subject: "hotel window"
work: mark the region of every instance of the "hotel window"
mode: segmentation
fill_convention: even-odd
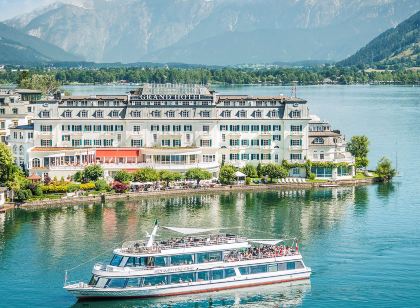
[[[209,118],[210,116],[210,112],[208,111],[202,111],[201,114],[202,117]]]
[[[280,141],[281,139],[281,135],[273,135],[272,138],[273,136],[273,141]]]
[[[302,140],[300,139],[291,139],[290,141],[290,145],[293,146],[301,146],[302,144]]]
[[[100,125],[94,125],[94,131],[96,132],[100,132],[102,130],[102,126]]]
[[[188,142],[190,142],[190,137],[191,135],[190,134],[186,134],[186,142],[190,143]]]
[[[203,129],[202,127],[203,131],[204,132],[209,132],[210,130],[209,125],[203,125]]]
[[[176,132],[180,132],[181,130],[181,125],[173,125],[173,131]]]
[[[271,145],[271,139],[261,139],[261,146],[267,146]]]
[[[159,131],[159,125],[151,125],[151,131]]]
[[[118,101],[113,101],[113,106],[119,106],[120,104],[120,102]]]
[[[13,114],[18,114],[18,109],[17,108],[13,108],[12,111]]]
[[[40,125],[40,128],[41,132],[51,132],[52,130],[52,125]]]
[[[259,160],[259,154],[251,154],[251,160]]]
[[[324,144],[324,139],[320,137],[316,137],[313,142],[315,144]]]
[[[170,125],[162,125],[162,131],[165,132],[165,131],[168,132],[170,131]]]
[[[113,144],[113,139],[104,139],[104,146],[112,146]]]
[[[19,148],[19,155],[23,155],[24,151],[24,148],[22,144]]]
[[[189,117],[189,111],[181,111],[180,115],[181,113],[181,117],[185,117],[183,118],[188,117]]]
[[[0,110],[0,115],[4,115],[5,114],[5,110],[6,109],[2,108]],[[49,116],[49,115],[48,114],[48,116]]]
[[[259,131],[259,125],[252,125],[251,127],[251,131],[255,132],[253,131]]]
[[[73,147],[77,147],[82,145],[82,140],[78,139],[73,139],[72,141],[72,145]]]
[[[220,125],[220,131],[227,131],[228,129],[228,125]]]
[[[207,106],[211,104],[211,102],[209,101],[203,101],[202,104],[203,106]]]
[[[264,160],[271,160],[271,154],[261,154],[261,159]]]
[[[261,131],[263,132],[267,132],[271,131],[271,125],[261,125]]]
[[[167,117],[171,118],[175,117],[175,111],[168,111],[167,113]]]
[[[225,101],[224,104],[224,106],[230,106],[231,105],[230,101]]]
[[[242,147],[243,146],[249,146],[249,140],[245,139],[243,140],[241,140]]]
[[[291,125],[291,131],[294,132],[301,132],[302,130],[302,125]]]
[[[155,111],[152,111],[151,116],[156,118],[161,117],[161,112],[157,110],[153,110]]]
[[[92,131],[92,125],[85,125],[84,127],[84,131],[88,132]]]
[[[32,161],[32,167],[35,168],[39,168],[40,166],[40,159],[36,158],[35,157]]]
[[[81,132],[82,130],[82,125],[72,125],[72,131],[75,132]]]
[[[30,112],[32,111],[32,108],[31,107],[27,107],[27,111]]]
[[[210,140],[200,140],[200,146],[203,147],[211,147],[212,145],[212,141]]]
[[[230,154],[230,160],[239,160],[239,154]]]
[[[291,113],[291,117],[294,118],[300,118],[301,116],[301,112],[298,110],[293,110]]]
[[[113,125],[103,125],[103,131],[113,131],[114,128]]]
[[[88,105],[87,102],[88,101],[82,101],[81,103],[81,107],[82,106],[86,107]]]
[[[161,102],[154,102],[154,106],[160,106],[161,104]]]
[[[5,129],[5,121],[1,121],[0,124],[0,129]]]
[[[63,116],[63,117],[68,118],[70,118],[72,115],[72,111],[66,110],[68,111],[64,111]]]
[[[275,154],[275,161],[278,162],[279,160],[279,155],[277,154]]]
[[[231,111],[230,110],[226,110],[222,112],[222,117],[227,118],[231,117]]]
[[[254,113],[254,117],[257,118],[261,118],[262,116],[262,112],[260,111],[255,111]]]
[[[214,162],[215,160],[215,155],[203,155],[203,162]]]
[[[231,139],[230,142],[230,146],[239,146],[239,139]]]
[[[141,139],[135,139],[131,140],[131,146],[134,147],[142,147],[143,145],[143,140]]]
[[[300,169],[296,167],[294,168],[292,168],[292,175],[296,176],[300,175]]]
[[[189,104],[189,102],[187,101],[183,101],[182,104],[184,106],[188,106]]]
[[[49,118],[50,116],[50,112],[48,111],[42,111],[41,114],[41,118]],[[1,111],[0,113],[1,115]]]
[[[246,104],[246,102],[240,101],[239,104],[239,106],[245,106]]]
[[[169,147],[170,145],[170,140],[168,140],[164,139],[166,140],[161,140],[161,145],[164,147]]]
[[[222,134],[222,142],[225,142],[226,140],[226,135],[224,134]]]
[[[271,106],[275,106],[276,105],[276,101],[271,101],[270,104]]]
[[[230,131],[235,132],[240,131],[240,125],[230,125]]]
[[[16,132],[13,133],[14,139],[18,139],[18,133]]]
[[[192,131],[192,125],[184,125],[184,131]]]
[[[62,125],[62,131],[70,131],[71,130],[71,126],[69,125]]]
[[[132,105],[137,106],[141,106],[141,102],[139,101],[132,101]]]
[[[115,125],[115,131],[124,131],[124,129],[123,125]]]
[[[102,142],[102,140],[94,140],[94,145],[97,146],[101,146]]]
[[[281,130],[281,126],[279,125],[273,125],[273,131],[280,131]]]
[[[245,111],[239,111],[238,116],[238,117],[242,118],[246,118],[247,116],[247,112]]]
[[[67,101],[67,106],[74,106],[75,105],[73,101]]]
[[[119,111],[117,110],[112,110],[110,116],[113,117],[119,117]]]
[[[241,129],[243,132],[248,132],[250,128],[250,126],[248,125],[243,125],[242,124]]]
[[[105,106],[105,102],[101,101],[98,101],[97,105],[100,106]]]
[[[141,131],[141,126],[139,125],[134,125],[133,127],[133,131],[138,133],[139,132]]]
[[[141,117],[141,111],[132,111],[132,117],[138,117],[136,118]]]
[[[70,141],[71,140],[70,135],[62,135],[62,141]]]
[[[84,140],[84,146],[91,146],[92,144],[92,140]]]
[[[33,139],[33,132],[29,132],[28,135],[28,139]]]
[[[251,142],[251,146],[259,146],[259,139],[252,139]]]
[[[95,117],[98,118],[103,118],[104,117],[103,112],[104,111],[99,111],[99,110],[95,112]]]
[[[50,139],[41,139],[40,144],[41,142],[41,147],[51,147],[52,145],[52,140]]]
[[[79,116],[83,118],[87,118],[88,116],[88,111],[84,110],[80,112],[79,115]]]
[[[320,160],[324,160],[324,156],[325,156],[323,152],[321,151],[319,156]]]
[[[301,160],[302,158],[302,154],[298,153],[299,154],[290,154],[290,160]]]
[[[174,140],[173,141],[173,147],[181,147],[181,140],[176,139]]]
[[[249,154],[242,154],[241,156],[242,160],[249,160]]]

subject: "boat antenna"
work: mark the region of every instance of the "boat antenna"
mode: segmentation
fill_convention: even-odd
[[[154,242],[154,239],[156,236],[158,228],[159,226],[157,218],[155,221],[155,225],[153,230],[152,233],[151,233],[148,241],[146,247],[152,247]]]

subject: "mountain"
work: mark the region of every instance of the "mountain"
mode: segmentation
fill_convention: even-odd
[[[311,60],[338,60],[349,56],[381,32],[396,25],[414,12],[420,9],[420,2],[416,0],[158,0],[79,0],[77,5],[73,4],[56,3],[43,9],[6,21],[8,25],[15,27],[30,35],[40,38],[91,61],[104,62],[176,62],[218,65],[249,63],[289,62]]]
[[[420,61],[420,10],[418,12],[399,24],[399,25],[384,32],[375,38],[364,47],[358,51],[353,55],[338,63],[343,66],[354,65],[371,65],[380,62],[384,64],[407,63],[411,64],[414,66],[417,61]]]
[[[24,33],[3,23],[0,23],[0,63],[5,64],[16,64],[35,63],[53,61],[76,61],[82,58],[73,55],[50,43],[45,42],[42,40]]]

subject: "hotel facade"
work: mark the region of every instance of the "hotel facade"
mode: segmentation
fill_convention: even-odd
[[[196,85],[146,84],[126,95],[67,96],[58,94],[53,98],[32,102],[33,116],[32,125],[16,125],[10,132],[10,146],[18,151],[24,144],[23,155],[19,157],[31,174],[54,177],[69,177],[89,164],[100,163],[104,168],[106,176],[111,176],[118,170],[133,170],[144,167],[152,167],[159,170],[170,170],[182,172],[195,167],[205,168],[216,177],[222,162],[240,167],[248,163],[255,164],[280,163],[284,160],[294,163],[303,163],[307,160],[340,163],[346,163],[346,167],[312,168],[319,178],[345,178],[354,175],[354,159],[345,149],[345,140],[339,131],[332,130],[329,124],[310,114],[307,101],[294,97],[276,96],[223,95],[210,91],[207,87]],[[305,167],[295,167],[290,172],[290,176],[306,177]]]

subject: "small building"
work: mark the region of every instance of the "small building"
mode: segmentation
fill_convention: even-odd
[[[243,173],[239,171],[236,171],[235,174],[237,184],[243,184],[245,183],[246,175]]]
[[[6,202],[6,195],[7,189],[4,187],[0,187],[0,208],[3,207]]]

